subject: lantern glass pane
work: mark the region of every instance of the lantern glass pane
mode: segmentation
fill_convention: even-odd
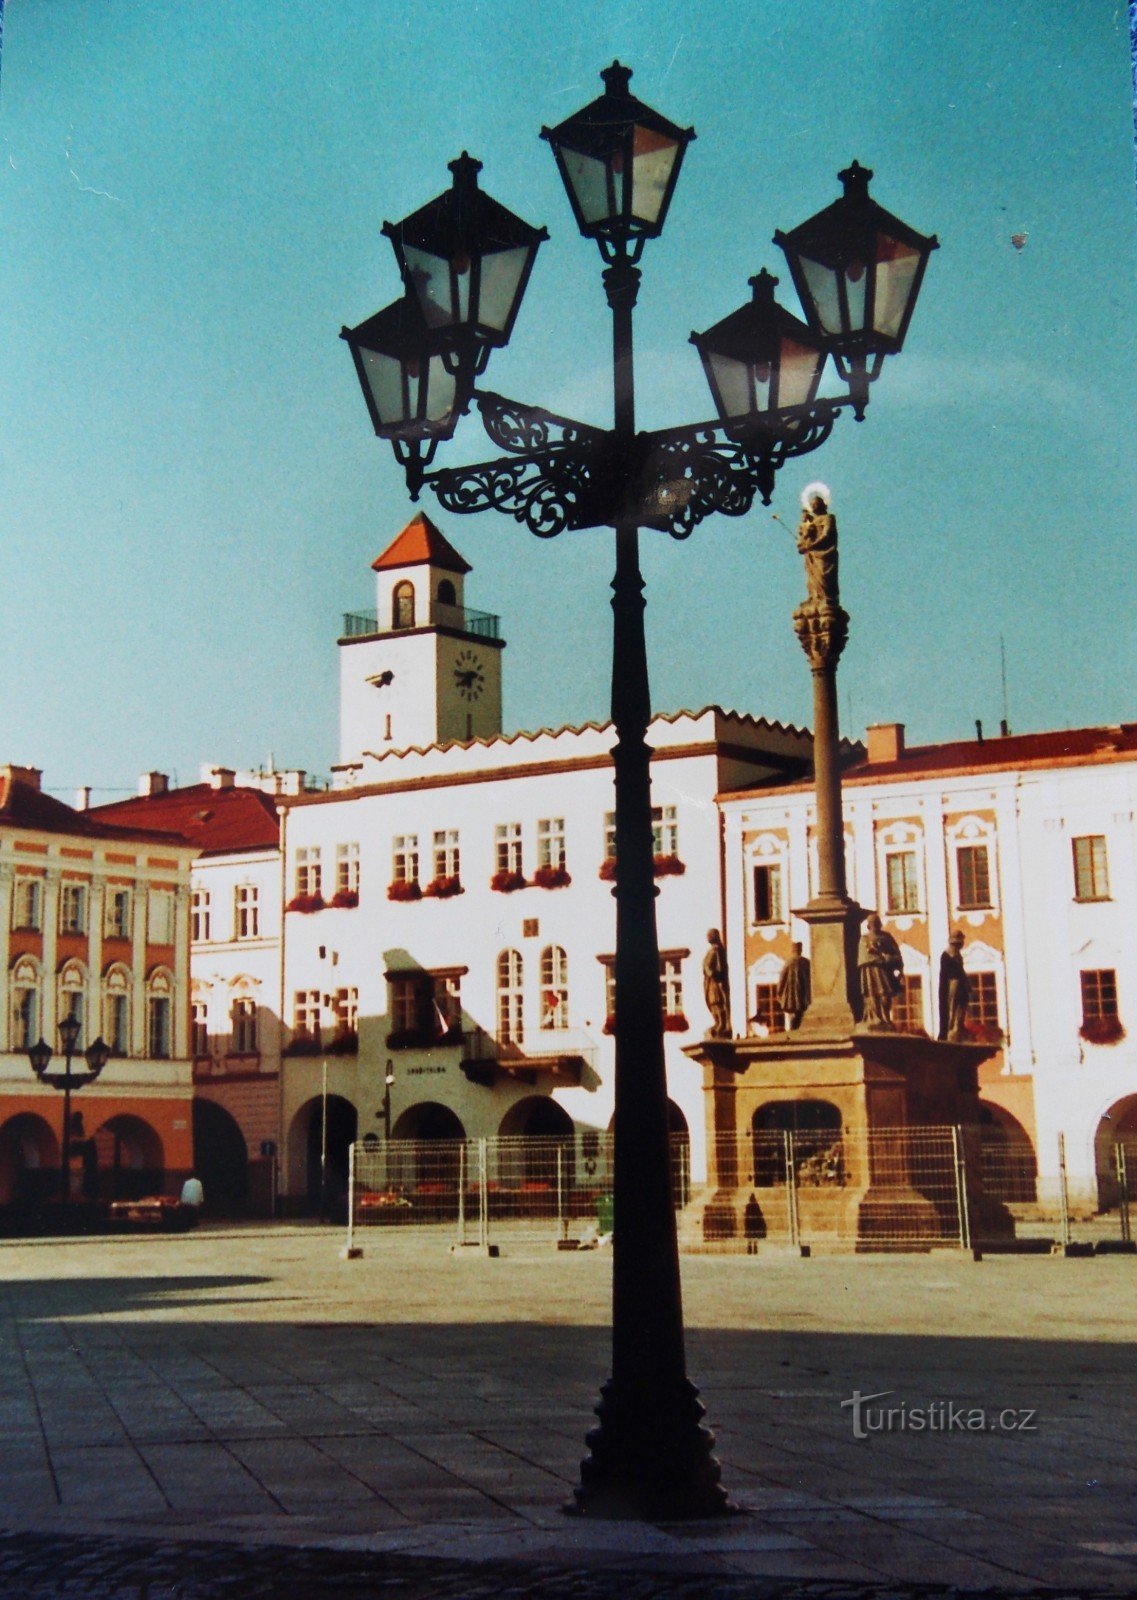
[[[433,422],[445,422],[455,406],[457,383],[456,376],[447,370],[440,356],[436,355],[431,357],[427,365],[426,378],[426,396],[422,395],[420,386],[412,380],[412,392],[415,402],[415,414]]]
[[[866,326],[866,297],[868,274],[864,260],[854,259],[847,264],[844,269],[845,288],[848,308],[848,332],[861,332]]]
[[[836,273],[830,268],[803,255],[800,259],[800,264],[814,308],[815,316],[823,331],[828,334],[838,334],[844,331],[842,323]]]
[[[783,338],[781,345],[781,356],[779,374],[779,408],[807,405],[810,401],[820,359],[817,350],[802,345],[788,338]]]
[[[434,328],[452,325],[457,319],[452,297],[450,262],[421,249],[404,247],[406,267],[428,327]],[[469,273],[468,267],[463,277],[458,278],[459,285],[464,281],[468,297]]]
[[[503,333],[509,324],[530,251],[530,247],[522,246],[485,255],[482,259],[478,319],[480,325]]]
[[[376,410],[383,425],[395,425],[407,419],[407,410],[403,379],[402,363],[392,356],[364,348],[360,352],[361,360]]]
[[[876,256],[877,260],[875,301],[873,322],[876,332],[897,338],[903,325],[920,259],[919,250],[881,233],[877,240]]]
[[[728,417],[740,418],[749,415],[753,408],[749,369],[745,362],[714,352],[708,352],[711,380],[721,414]],[[769,386],[767,381],[764,397],[759,395],[757,408],[761,409],[768,405]]]
[[[607,163],[571,149],[563,149],[564,167],[585,224],[595,224],[606,220],[614,214],[610,199]],[[614,213],[619,215],[619,205]]]
[[[660,133],[636,126],[633,135],[633,175],[631,212],[636,219],[651,227],[658,223],[679,150],[679,142]]]

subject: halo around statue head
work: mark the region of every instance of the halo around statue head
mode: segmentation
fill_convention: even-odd
[[[827,510],[831,501],[831,493],[829,487],[821,481],[815,481],[810,483],[803,489],[801,497],[801,505],[804,510],[810,510],[814,497],[820,497],[824,502]]]

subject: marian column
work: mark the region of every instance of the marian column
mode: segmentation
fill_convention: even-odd
[[[813,737],[818,877],[817,891],[806,907],[794,913],[810,926],[811,1000],[800,1025],[800,1032],[848,1032],[856,1025],[859,1009],[857,950],[862,910],[847,894],[839,753],[837,667],[848,636],[849,617],[839,603],[837,523],[829,509],[830,496],[825,484],[813,483],[803,492],[803,512],[797,533],[797,549],[804,556],[807,598],[793,613],[794,628],[811,668],[813,680]]]

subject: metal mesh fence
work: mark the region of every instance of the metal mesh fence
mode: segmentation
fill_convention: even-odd
[[[686,1137],[672,1138],[672,1190],[681,1250],[755,1252],[767,1249],[873,1251],[1063,1247],[1131,1240],[1131,1217],[1137,1206],[1137,1145],[1114,1145],[1100,1158],[1108,1167],[1095,1177],[1072,1177],[1066,1170],[1064,1141],[1059,1140],[1057,1171],[1042,1175],[1030,1141],[988,1129],[941,1127],[858,1130],[811,1127],[719,1136],[709,1146],[706,1182],[693,1183]],[[486,1246],[524,1240],[555,1248],[590,1247],[613,1229],[613,1154],[611,1133],[580,1129],[566,1137],[504,1137],[476,1140],[392,1140],[353,1147],[349,1229],[429,1227],[447,1244]]]

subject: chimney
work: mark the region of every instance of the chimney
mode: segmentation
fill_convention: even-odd
[[[91,793],[91,786],[84,786],[77,789],[74,804],[74,809],[81,812],[85,812],[90,809]]]
[[[154,797],[167,793],[169,788],[169,779],[167,774],[154,771],[140,775],[138,786],[138,794],[142,797]]]
[[[0,769],[0,775],[10,782],[18,782],[36,791],[41,789],[42,770],[10,764],[5,764]]]
[[[897,762],[903,757],[905,749],[905,725],[901,722],[870,725],[866,730],[867,756],[869,764],[881,764]]]
[[[976,719],[975,723],[976,737],[976,742],[980,744],[984,742],[983,726],[981,719]]]
[[[232,789],[235,784],[235,770],[218,766],[210,769],[208,781],[214,790],[225,790]]]

